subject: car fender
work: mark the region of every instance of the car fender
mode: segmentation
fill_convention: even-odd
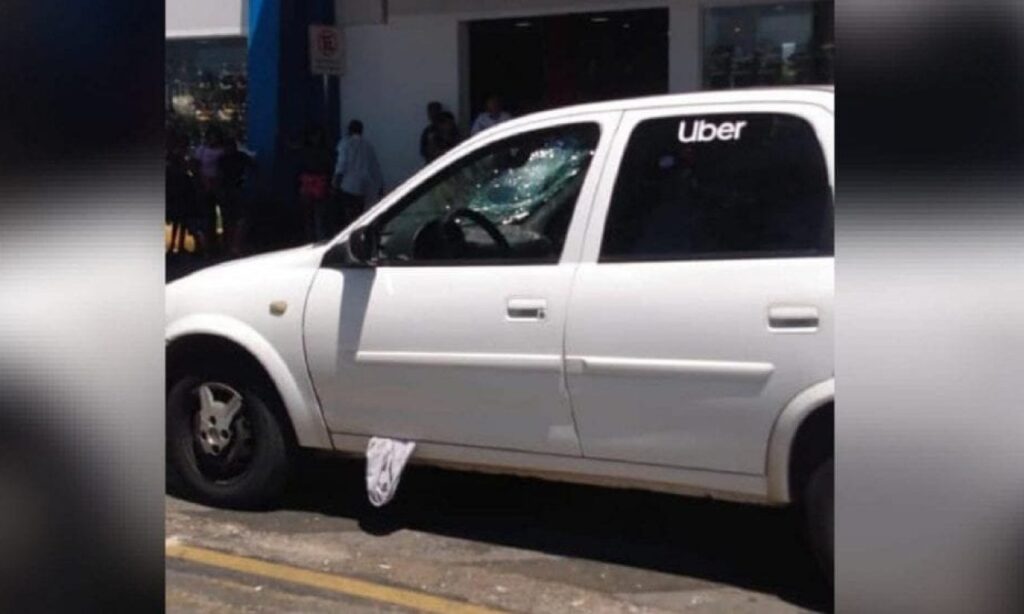
[[[206,335],[217,336],[240,346],[259,362],[270,377],[280,396],[293,427],[299,445],[304,447],[333,448],[319,405],[305,371],[305,360],[301,357],[302,373],[296,374],[289,368],[288,364],[269,341],[250,325],[231,317],[218,314],[191,314],[171,323],[166,330],[165,339],[167,344],[189,335]]]
[[[793,442],[797,432],[803,422],[815,409],[835,400],[835,379],[830,378],[805,389],[794,397],[786,406],[775,421],[770,437],[767,458],[767,470],[768,500],[774,503],[789,503],[791,499],[789,491],[789,468]]]

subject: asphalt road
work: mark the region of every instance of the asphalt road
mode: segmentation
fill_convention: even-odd
[[[371,508],[365,497],[361,462],[342,459],[306,460],[281,507],[259,512],[212,509],[169,495],[167,499],[167,610],[173,612],[274,611],[313,612],[464,611],[563,612],[779,612],[831,610],[831,596],[802,540],[792,514],[782,510],[626,490],[599,488],[412,466],[406,470],[398,497],[384,509]]]

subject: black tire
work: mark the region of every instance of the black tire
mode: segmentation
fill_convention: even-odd
[[[818,466],[811,475],[804,490],[804,504],[805,520],[811,547],[829,583],[833,583],[834,563],[834,464],[833,459],[829,458]]]
[[[220,368],[198,368],[196,373],[177,378],[168,390],[166,432],[168,473],[173,474],[174,482],[185,490],[185,494],[213,506],[248,509],[264,507],[273,503],[282,493],[286,484],[293,454],[286,431],[273,407],[279,404],[275,396],[255,378]],[[227,385],[242,396],[242,408],[238,414],[245,417],[247,449],[244,463],[239,463],[231,475],[211,475],[210,463],[218,459],[205,456],[196,436],[195,422],[199,407],[197,389],[203,382],[215,382]]]

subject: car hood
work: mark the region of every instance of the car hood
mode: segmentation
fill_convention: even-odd
[[[202,269],[187,276],[183,279],[203,277],[211,277],[245,275],[251,272],[264,271],[268,268],[288,268],[297,266],[301,267],[318,265],[325,250],[323,245],[313,244],[309,244],[298,247],[291,248],[265,253],[225,262]]]
[[[306,245],[298,247],[259,255],[211,266],[181,278],[167,285],[165,293],[167,323],[185,316],[199,313],[246,317],[255,309],[264,313],[269,302],[283,300],[293,305],[302,305],[307,291],[326,251],[327,245]]]

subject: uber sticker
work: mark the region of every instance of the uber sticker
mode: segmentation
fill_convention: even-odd
[[[738,141],[741,137],[742,129],[747,125],[747,121],[725,122],[715,124],[702,119],[695,122],[681,121],[679,126],[678,137],[681,142],[686,143],[718,141]]]

